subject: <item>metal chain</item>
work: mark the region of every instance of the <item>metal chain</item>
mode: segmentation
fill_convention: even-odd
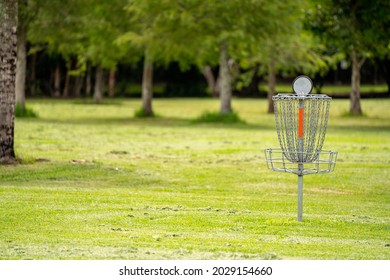
[[[284,155],[289,161],[297,163],[310,163],[317,160],[321,151],[325,137],[328,119],[331,98],[326,95],[312,95],[300,96],[289,94],[279,94],[273,97],[275,113],[276,128],[281,149]],[[303,101],[304,110],[303,131],[303,148],[298,148],[298,121],[299,103]]]

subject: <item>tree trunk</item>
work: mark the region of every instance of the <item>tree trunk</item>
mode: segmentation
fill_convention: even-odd
[[[91,75],[92,77],[91,71],[92,73],[92,68],[90,64],[91,63],[87,63],[87,67],[86,82],[85,93],[86,91],[86,96],[90,96],[91,94],[92,86]]]
[[[357,54],[355,50],[352,50],[351,54],[352,64],[351,89],[352,88],[350,96],[350,113],[354,115],[362,115],[362,110],[360,100],[360,69],[364,62],[364,59],[359,59]]]
[[[275,94],[276,78],[274,60],[273,62],[272,58],[268,64],[268,108],[267,113],[274,113],[274,109],[273,102],[272,98]]]
[[[232,98],[231,82],[231,78],[229,70],[228,59],[228,55],[227,46],[226,42],[222,42],[220,49],[220,61],[219,59],[220,67],[219,77],[220,79],[220,113],[223,114],[227,114],[232,112],[231,100]]]
[[[31,96],[35,96],[37,92],[36,72],[36,63],[37,53],[33,53],[31,57],[30,72],[29,78],[28,80],[29,88],[29,92]]]
[[[248,86],[243,87],[240,94],[243,96],[249,96],[251,97],[256,96],[260,96],[261,94],[258,86],[261,81],[259,74],[260,63],[259,65],[257,62],[253,69],[253,74],[250,82]]]
[[[15,163],[14,140],[14,128],[15,106],[15,80],[16,72],[17,50],[17,23],[18,11],[17,0],[0,0],[0,5],[1,9],[0,16],[0,94],[0,163]]]
[[[219,95],[219,91],[218,84],[215,78],[211,68],[209,65],[207,65],[203,68],[203,72],[202,72],[207,82],[208,86],[210,92],[213,97],[218,97]]]
[[[152,107],[153,89],[153,61],[149,54],[147,50],[145,51],[144,66],[143,70],[142,87],[142,106],[143,114],[146,116],[152,116],[154,115]]]
[[[95,103],[101,103],[103,99],[104,83],[104,71],[102,67],[98,66],[96,70],[95,82],[93,99]]]
[[[63,96],[64,98],[68,98],[69,97],[70,87],[70,73],[69,73],[71,70],[71,64],[69,61],[66,65],[66,71],[65,82],[63,92]]]
[[[60,97],[61,77],[60,65],[58,64],[57,64],[55,69],[54,76],[54,88],[53,97],[57,97],[56,98]]]
[[[386,58],[382,59],[376,59],[376,63],[379,65],[379,69],[381,73],[385,80],[388,87],[388,95],[390,95],[390,60],[389,58]]]
[[[114,97],[115,93],[116,79],[116,72],[115,67],[114,69],[110,69],[109,74],[109,86],[108,93],[110,97]]]
[[[83,84],[83,76],[76,76],[75,79],[75,84],[74,91],[75,97],[79,97],[81,96],[81,92]]]
[[[22,111],[25,111],[25,96],[26,74],[26,61],[27,57],[26,50],[26,24],[23,18],[19,18],[19,27],[17,37],[17,55],[16,76],[15,89],[16,101],[16,105],[19,106]]]

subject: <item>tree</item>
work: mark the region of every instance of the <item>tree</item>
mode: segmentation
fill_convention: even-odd
[[[390,56],[386,57],[376,57],[376,62],[379,67],[380,71],[382,74],[383,75],[388,87],[388,94],[390,97]],[[389,28],[390,30],[390,27]]]
[[[153,68],[156,63],[167,64],[172,61],[179,61],[182,68],[186,67],[193,56],[193,45],[197,43],[192,36],[193,34],[184,26],[191,24],[188,19],[192,17],[188,10],[188,6],[195,5],[197,1],[189,2],[191,1],[177,1],[173,0],[157,1],[129,0],[127,7],[129,27],[128,31],[118,38],[117,42],[122,45],[128,45],[133,49],[143,53],[143,57],[142,100],[141,115],[148,117],[154,115],[152,103],[153,95]]]
[[[104,87],[104,73],[105,69],[115,69],[116,65],[119,61],[128,61],[133,62],[134,55],[129,55],[129,48],[121,46],[115,43],[115,39],[126,30],[127,26],[126,15],[124,7],[128,0],[114,0],[110,1],[100,0],[53,0],[39,2],[37,15],[31,23],[30,30],[28,38],[31,43],[42,48],[55,55],[59,55],[64,58],[67,66],[66,82],[64,92],[64,96],[69,96],[69,85],[71,77],[81,75],[87,70],[87,80],[89,83],[86,87],[88,93],[91,88],[90,81],[91,67],[95,68],[95,79],[94,94],[93,98],[96,103],[100,103],[103,99]],[[60,70],[57,66],[54,73],[55,79],[55,92],[59,97]],[[76,83],[80,83],[79,78]]]
[[[374,62],[379,66],[379,69],[384,77],[388,87],[388,93],[390,96],[390,38],[389,34],[390,26],[390,3],[388,2],[382,5],[378,5],[378,3],[372,7],[372,14],[375,15],[370,17],[370,22],[371,28],[365,31],[364,35],[367,39],[367,41],[369,48],[372,52]]]
[[[220,100],[220,114],[227,114],[232,112],[232,80],[231,65],[246,56],[249,46],[254,43],[260,44],[262,39],[273,33],[275,28],[289,28],[283,26],[283,22],[278,17],[283,1],[276,1],[277,5],[272,1],[255,0],[251,1],[232,0],[218,1],[199,0],[189,1],[177,1],[173,0],[155,1],[130,0],[127,8],[132,25],[132,29],[121,37],[120,41],[129,43],[137,46],[144,51],[145,67],[151,68],[155,62],[167,63],[173,60],[177,61],[184,67],[190,63],[196,63],[205,74],[208,80],[212,92],[215,92],[215,84],[218,84]],[[150,70],[144,69],[144,73],[150,75],[143,78],[143,111],[152,115],[151,100],[152,96]],[[216,80],[211,74],[210,67],[219,65],[219,76]]]
[[[133,63],[138,59],[139,54],[128,46],[117,44],[116,39],[129,29],[129,23],[125,9],[128,0],[114,0],[110,1],[100,0],[92,0],[93,7],[91,7],[91,1],[83,0],[78,3],[80,6],[79,14],[80,22],[80,33],[79,37],[84,39],[82,41],[83,46],[80,52],[76,53],[80,60],[85,61],[89,61],[92,65],[96,67],[95,85],[93,98],[96,103],[100,103],[103,99],[104,87],[104,71],[110,69],[110,75],[109,94],[112,95],[114,88],[114,84],[115,80],[113,74],[116,66],[119,61]]]
[[[194,30],[198,30],[199,36],[203,37],[202,49],[197,52],[198,63],[203,70],[204,65],[214,65],[219,64],[219,78],[211,79],[210,71],[206,72],[210,87],[214,85],[213,81],[218,80],[220,101],[220,113],[224,114],[232,112],[231,98],[234,81],[237,77],[250,76],[247,74],[257,75],[260,64],[268,66],[269,80],[274,88],[275,74],[279,66],[287,56],[285,47],[290,46],[283,41],[289,41],[301,31],[301,24],[296,24],[300,19],[303,0],[297,1],[262,1],[258,0],[250,1],[228,0],[230,1],[203,1],[195,11],[195,26]],[[233,75],[235,64],[245,68],[244,75],[239,74]],[[279,50],[275,49],[276,44],[280,46]]]
[[[272,98],[275,94],[276,79],[276,75],[281,72],[290,76],[297,73],[304,73],[313,77],[317,73],[326,73],[330,65],[326,63],[328,57],[325,56],[322,52],[322,46],[315,41],[310,34],[304,31],[301,24],[302,20],[297,17],[294,22],[286,22],[291,29],[290,33],[278,34],[276,33],[266,39],[263,45],[264,47],[263,54],[267,54],[262,61],[267,64],[266,72],[268,73],[268,113],[274,113],[274,108]],[[295,25],[295,29],[293,29],[294,23]]]
[[[304,11],[308,8],[308,4],[306,0],[297,0],[295,1],[273,1],[266,10],[270,13],[277,11],[277,21],[273,18],[267,20],[271,22],[271,26],[264,24],[258,27],[258,31],[254,30],[250,30],[246,40],[249,43],[243,49],[247,55],[241,57],[239,62],[242,69],[239,84],[242,87],[256,80],[255,75],[267,75],[268,89],[267,97],[268,101],[267,110],[268,113],[273,113],[274,109],[272,97],[275,95],[276,79],[276,75],[279,74],[290,76],[297,73],[305,73],[309,75],[313,75],[318,72],[323,73],[327,70],[329,66],[325,61],[326,57],[322,54],[323,50],[323,46],[308,32],[304,28],[304,19],[305,15]],[[252,85],[252,87],[259,85]]]
[[[29,24],[36,14],[39,4],[41,0],[18,0],[18,23],[17,46],[17,56],[16,79],[16,104],[20,109],[21,111],[25,111],[26,88],[27,56],[27,36],[28,28]]]
[[[18,4],[19,9],[17,42],[17,56],[16,79],[15,92],[16,98],[16,104],[23,112],[25,109],[25,94],[26,72],[26,67],[27,63],[26,62],[27,58],[26,47],[26,43],[27,21],[26,17],[27,11],[27,0],[19,0],[19,6]]]
[[[233,112],[231,102],[232,96],[231,81],[231,77],[228,63],[228,47],[226,41],[221,41],[220,52],[219,62],[220,70],[219,74],[220,80],[220,114],[228,114]]]
[[[198,1],[197,6],[189,7],[192,15],[191,20],[192,24],[187,26],[187,32],[192,34],[192,40],[197,39],[198,44],[192,44],[195,48],[195,58],[200,69],[205,70],[210,69],[210,66],[219,65],[219,72],[217,80],[213,78],[210,71],[205,72],[211,92],[215,93],[217,85],[220,101],[220,114],[230,114],[233,110],[231,102],[232,98],[232,85],[233,79],[230,66],[234,60],[238,60],[242,57],[242,53],[250,39],[250,37],[259,31],[249,25],[253,24],[257,27],[260,27],[256,21],[261,16],[267,17],[266,13],[263,14],[263,8],[268,7],[266,2],[262,3],[264,7],[259,7],[261,1],[243,1],[231,0],[227,1]],[[260,29],[263,30],[267,29],[267,24]],[[265,23],[261,19],[260,23]]]
[[[17,61],[17,25],[18,9],[17,0],[0,0],[0,59],[1,63],[0,68],[0,147],[0,163],[9,163],[15,161],[14,140],[15,91],[16,59]]]
[[[215,78],[213,73],[212,68],[210,65],[207,65],[202,68],[202,73],[205,78],[207,82],[209,93],[214,97],[218,97],[219,95],[219,81]]]
[[[354,115],[362,115],[362,109],[360,99],[360,70],[366,59],[379,53],[383,56],[388,55],[390,51],[388,31],[390,19],[390,3],[386,0],[378,0],[374,1],[366,0],[323,0],[319,1],[314,1],[316,8],[310,19],[312,23],[312,29],[324,42],[324,44],[332,45],[338,48],[339,51],[344,53],[349,57],[352,66],[351,81],[350,106],[350,113]]]
[[[104,89],[104,71],[102,67],[101,66],[97,66],[96,69],[96,73],[95,82],[93,99],[95,103],[101,103],[103,99]]]
[[[67,72],[66,76],[68,81],[68,87],[70,78],[69,73],[71,61],[77,59],[77,54],[83,52],[84,48],[82,43],[84,38],[81,29],[82,17],[80,17],[81,8],[81,1],[71,0],[53,0],[49,1],[39,0],[29,0],[25,14],[28,19],[28,26],[27,39],[33,47],[35,51],[40,50],[44,50],[51,55],[53,59],[57,62],[53,70],[53,75],[54,89],[52,95],[55,97],[61,97],[61,69],[60,65],[64,59],[67,66]],[[63,93],[68,94],[66,87]]]
[[[154,114],[152,106],[153,90],[153,58],[148,48],[145,49],[144,60],[143,70],[142,83],[142,115],[147,116],[153,116]]]

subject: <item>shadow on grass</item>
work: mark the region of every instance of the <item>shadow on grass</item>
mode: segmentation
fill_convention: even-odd
[[[371,116],[364,114],[360,116],[351,115],[350,113],[346,112],[338,117],[335,123],[330,126],[331,129],[338,130],[347,131],[351,131],[380,132],[378,131],[390,132],[390,123],[385,117]]]
[[[113,106],[111,105],[120,106],[126,105],[124,103],[124,100],[118,99],[103,99],[100,103],[96,103],[93,99],[89,98],[81,98],[73,101],[72,104],[79,105],[86,105],[101,106],[108,105]]]
[[[209,122],[203,123],[194,121],[194,119],[174,117],[164,117],[158,115],[152,118],[140,118],[134,117],[130,118],[126,117],[115,117],[101,118],[92,116],[90,117],[84,117],[75,119],[69,118],[64,119],[46,118],[25,120],[24,121],[50,124],[79,125],[97,125],[95,126],[114,125],[124,126],[131,125],[141,126],[160,127],[173,127],[177,128],[192,127],[198,127],[214,129],[219,129],[217,128],[226,129],[226,128],[235,129],[250,130],[275,129],[274,123],[266,124],[258,124],[243,122],[232,123],[214,122]]]
[[[28,187],[35,185],[51,187],[76,187],[91,186],[85,183],[93,180],[93,187],[98,189],[101,185],[106,188],[111,187],[129,187],[129,185],[134,188],[150,187],[156,185],[163,187],[169,186],[169,182],[160,178],[157,178],[147,173],[144,174],[127,167],[117,167],[102,161],[75,160],[67,161],[52,161],[49,159],[34,159],[29,163],[14,165],[10,169],[8,166],[0,165],[0,187],[17,181],[20,185]]]
[[[368,124],[350,125],[347,124],[343,125],[333,125],[329,127],[329,130],[342,131],[350,131],[379,132],[389,132],[390,134],[390,124],[388,125],[372,125]]]
[[[30,122],[51,124],[78,125],[84,126],[89,125],[103,126],[108,125],[129,126],[169,127],[176,128],[182,128],[201,127],[207,129],[226,129],[253,130],[275,130],[275,123],[273,122],[249,123],[244,120],[239,122],[219,121],[214,122],[212,121],[199,121],[200,117],[193,118],[179,117],[167,117],[156,114],[156,116],[149,118],[129,117],[125,116],[111,117],[100,117],[97,115],[70,118],[26,118],[22,120],[25,122]],[[343,115],[335,118],[337,118],[336,122],[328,126],[328,130],[358,131],[377,132],[377,131],[390,132],[390,123],[386,121],[382,118],[366,116],[355,116]],[[119,101],[117,104],[121,106]]]

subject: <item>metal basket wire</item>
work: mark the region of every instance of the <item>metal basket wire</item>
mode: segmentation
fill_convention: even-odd
[[[332,172],[335,168],[338,153],[334,151],[321,151],[316,154],[316,159],[312,162],[305,164],[301,169],[295,162],[291,162],[285,155],[287,154],[281,149],[274,149],[270,148],[265,150],[265,155],[267,166],[270,170],[280,172],[284,172],[293,173],[299,175],[319,174]],[[305,153],[302,157],[306,157]]]
[[[326,131],[331,98],[326,95],[309,95],[301,96],[294,94],[279,94],[273,97],[274,104],[276,125],[279,142],[284,155],[289,161],[297,163],[310,163],[316,161],[322,148]],[[303,127],[299,127],[299,118],[302,118]]]

